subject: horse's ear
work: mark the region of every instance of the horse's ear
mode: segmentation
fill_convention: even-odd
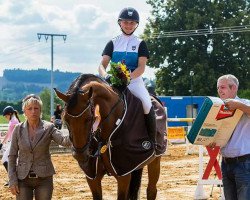
[[[55,88],[53,88],[57,96],[66,103],[68,103],[70,96],[65,94],[61,92]]]
[[[89,98],[91,98],[93,94],[93,88],[91,86],[88,92]]]

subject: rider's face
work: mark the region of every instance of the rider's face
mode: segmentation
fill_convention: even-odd
[[[126,20],[122,20],[118,23],[120,23],[121,28],[125,33],[129,35],[129,34],[133,33],[136,28],[138,24],[137,22],[133,21]]]

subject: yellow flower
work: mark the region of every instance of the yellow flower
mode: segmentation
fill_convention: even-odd
[[[112,62],[110,63],[111,67],[109,72],[108,70],[108,74],[112,75],[111,76],[111,84],[115,87],[124,86],[126,87],[130,82],[130,73],[125,64],[120,62],[116,63]]]
[[[121,69],[123,72],[127,72],[127,68],[125,64],[121,64],[120,63]]]

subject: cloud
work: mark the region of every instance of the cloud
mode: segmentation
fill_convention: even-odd
[[[115,1],[109,0],[104,1],[96,0],[89,1],[85,0],[80,1],[76,0],[21,0],[11,0],[7,1],[0,1],[0,23],[1,29],[0,40],[1,44],[0,49],[0,66],[1,70],[7,68],[13,68],[13,66],[25,69],[44,68],[50,69],[51,59],[51,43],[49,37],[47,43],[44,37],[41,38],[39,43],[36,33],[44,33],[67,34],[67,39],[65,44],[62,37],[54,37],[54,68],[64,71],[69,70],[86,73],[93,73],[97,72],[97,68],[101,59],[101,54],[106,43],[113,37],[120,34],[120,29],[117,23],[117,17],[120,10],[128,5],[134,5],[135,9],[146,5],[146,3],[129,0],[126,2],[119,0]],[[148,8],[140,11],[141,22],[136,33],[142,33],[148,13]],[[0,71],[1,76],[3,71]]]

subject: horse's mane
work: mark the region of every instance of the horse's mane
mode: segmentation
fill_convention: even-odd
[[[70,95],[70,99],[68,103],[68,107],[73,107],[77,102],[77,93],[81,87],[85,84],[89,83],[91,81],[96,81],[101,83],[104,82],[101,78],[95,75],[91,74],[81,74],[73,81],[68,90],[68,91],[65,93]],[[87,91],[82,91],[85,92]]]

